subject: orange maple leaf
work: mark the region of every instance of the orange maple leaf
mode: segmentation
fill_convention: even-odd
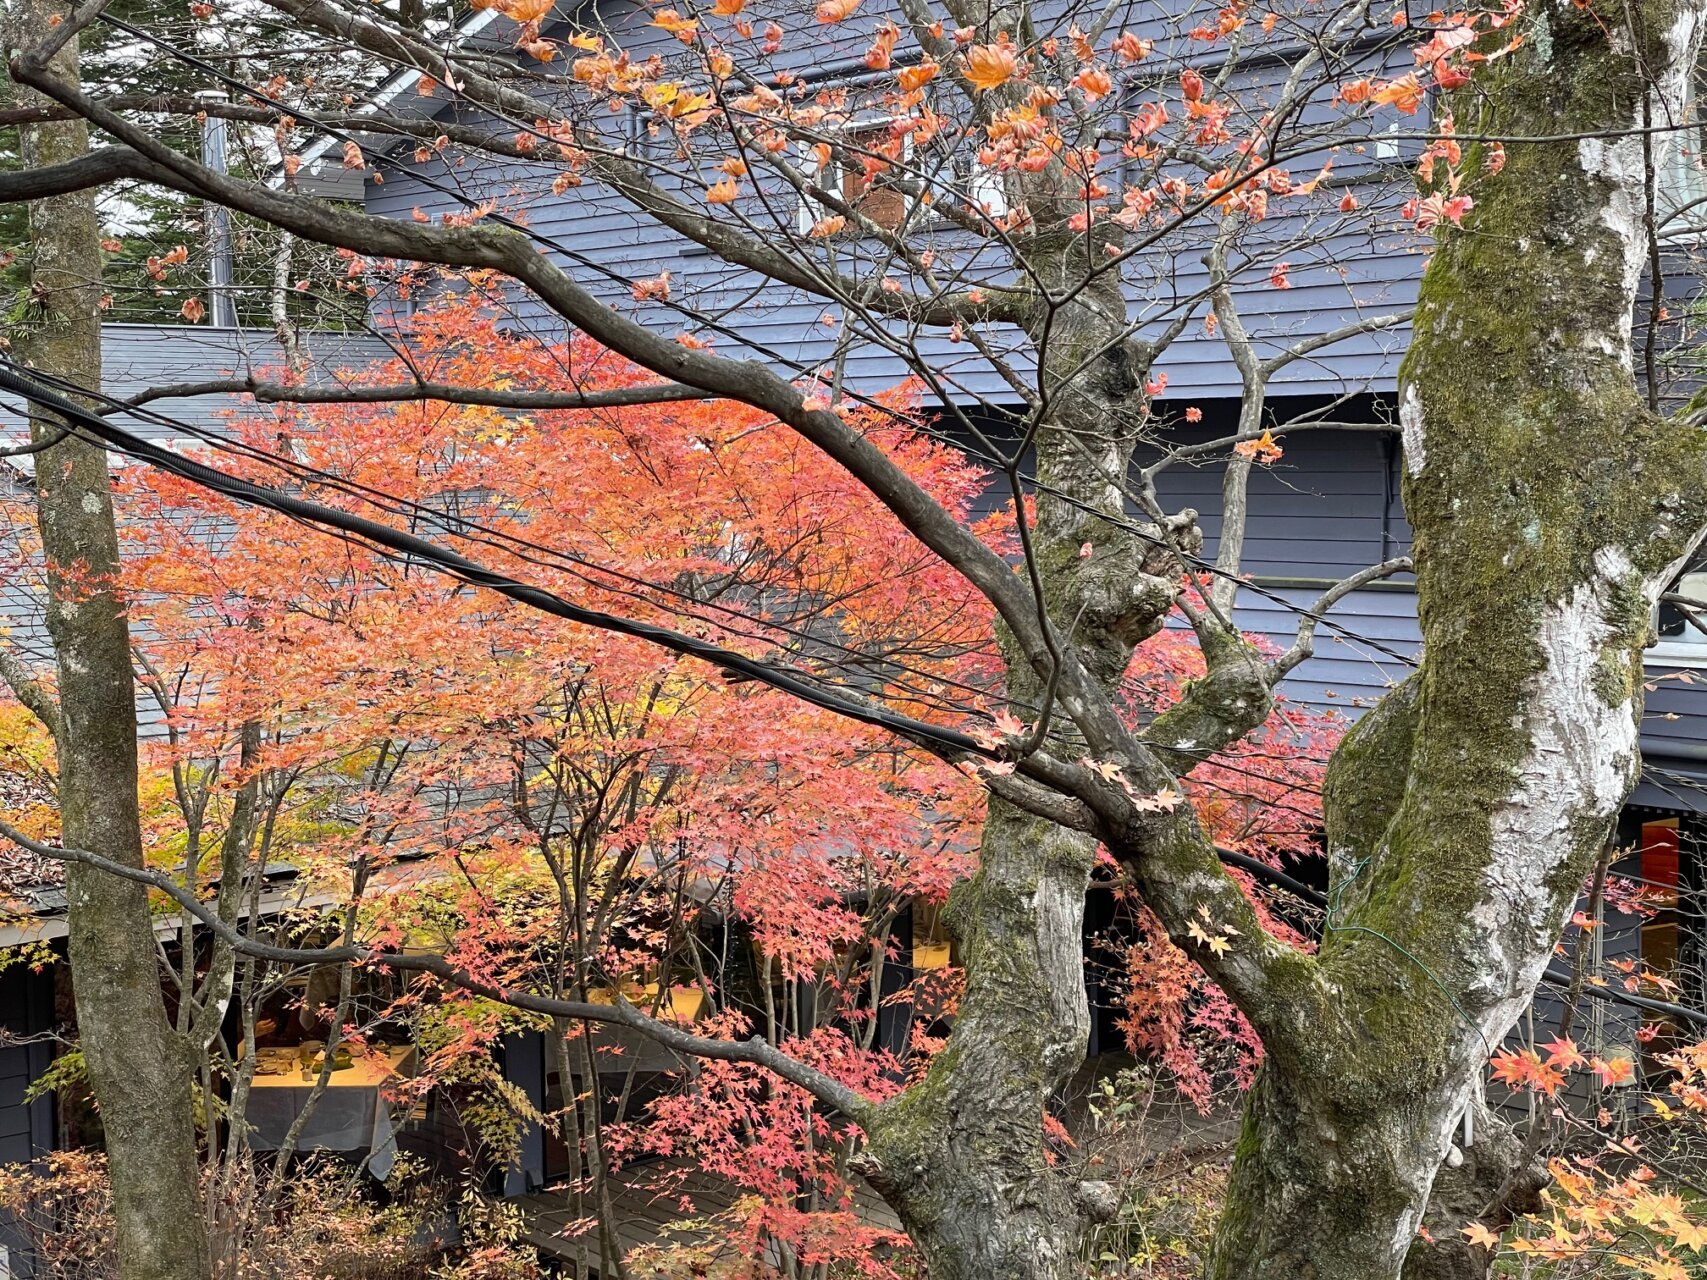
[[[1491,1250],[1497,1248],[1500,1242],[1500,1237],[1483,1224],[1479,1222],[1473,1222],[1461,1229],[1461,1233],[1471,1244],[1481,1246]]]
[[[902,91],[910,93],[916,91],[935,78],[940,68],[936,62],[927,59],[916,66],[902,69],[896,76]]]
[[[672,9],[666,9],[657,14],[650,25],[654,26],[676,35],[680,38],[690,37],[697,29],[697,21],[684,17]]]
[[[1004,43],[990,45],[973,45],[965,54],[964,78],[979,92],[991,91],[1005,84],[1018,74],[1018,58],[1012,46]]]
[[[1113,82],[1108,72],[1100,67],[1092,67],[1084,70],[1074,77],[1072,82],[1083,94],[1088,101],[1093,102],[1113,91]]]

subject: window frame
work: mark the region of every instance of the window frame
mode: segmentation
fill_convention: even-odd
[[[897,117],[884,116],[862,120],[858,119],[820,130],[821,138],[806,145],[806,155],[800,163],[801,174],[808,183],[829,189],[822,180],[822,167],[815,162],[815,147],[827,141],[832,150],[830,161],[832,165],[840,164],[842,182],[837,184],[841,189],[836,193],[847,203],[857,208],[857,201],[847,198],[845,182],[850,171],[845,161],[838,162],[837,152],[840,139],[873,134],[893,125]],[[820,219],[834,214],[834,210],[802,191],[796,205],[795,230],[804,237]],[[903,211],[895,226],[884,228],[895,234],[914,220],[919,201],[897,190],[896,195],[903,203]],[[915,155],[911,133],[903,135],[901,156],[896,163],[903,165],[910,163]]]
[[[1657,640],[1644,651],[1644,663],[1651,665],[1707,669],[1707,635],[1686,619],[1678,636],[1660,635],[1661,610],[1666,606],[1656,603],[1653,618],[1653,626]],[[1678,575],[1667,591],[1691,592],[1684,585],[1695,578],[1702,598],[1707,598],[1707,563]],[[1707,612],[1701,620],[1707,623]]]
[[[1707,241],[1707,121],[1702,114],[1707,98],[1707,58],[1703,58],[1689,80],[1684,110],[1686,125],[1671,135],[1666,163],[1655,171],[1655,214],[1662,223],[1657,237],[1662,244],[1688,245]]]

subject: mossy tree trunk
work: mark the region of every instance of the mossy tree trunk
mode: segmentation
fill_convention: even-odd
[[[81,1044],[102,1120],[111,1175],[119,1272],[123,1280],[200,1280],[209,1274],[191,1109],[192,1054],[167,1021],[147,893],[142,886],[72,862],[66,866],[70,961]],[[106,452],[64,432],[57,419],[32,417],[32,442],[59,441],[35,456],[37,511],[49,588],[47,623],[57,659],[57,712],[48,714],[56,739],[63,841],[136,867],[144,864],[138,801],[137,727],[127,617],[115,580],[119,562]],[[100,232],[92,193],[80,192],[32,202],[28,211],[34,263],[26,322],[12,341],[18,360],[84,387],[101,382],[100,315]],[[35,168],[71,161],[88,152],[88,129],[81,120],[21,126],[23,164]],[[61,0],[24,0],[13,16],[11,43],[32,45],[48,38],[71,11]],[[77,78],[78,42],[72,37],[53,60],[54,72],[70,82]]]
[[[1048,1155],[1042,1121],[1053,1098],[1083,1061],[1090,1026],[1082,938],[1084,905],[1098,843],[1094,837],[993,797],[982,833],[978,873],[952,897],[946,920],[959,942],[966,983],[952,1038],[921,1083],[875,1114],[859,1168],[893,1204],[928,1261],[933,1280],[1066,1280],[1083,1274],[1078,1249],[1088,1224],[1115,1208],[1109,1187],[1063,1177]],[[1182,554],[1202,549],[1194,512],[1148,525],[1140,536],[1129,528],[1123,490],[1134,450],[1148,426],[1151,349],[1130,334],[1118,273],[1106,273],[1086,285],[1084,268],[1119,232],[1099,227],[1092,244],[1065,226],[1077,208],[1073,195],[1052,194],[1047,175],[1027,195],[1040,229],[1019,245],[1041,297],[1072,297],[1065,305],[1038,304],[1028,327],[1038,350],[1048,408],[1033,417],[1038,499],[1025,539],[1031,585],[1087,687],[1111,701],[1138,645],[1160,630],[1179,593]],[[1051,703],[1053,666],[1041,664],[1004,628],[1008,700],[1032,714]],[[1079,695],[1068,692],[1038,736],[1045,749],[1067,759],[1083,759],[1089,747],[1076,725]],[[1242,639],[1223,631],[1224,646],[1204,645],[1212,667],[1236,666],[1249,655]],[[1270,701],[1261,680],[1238,729],[1262,720]]]
[[[1250,1104],[1210,1274],[1218,1280],[1275,1276],[1379,1280],[1400,1275],[1440,1167],[1486,1166],[1498,1188],[1501,1132],[1486,1125],[1466,1158],[1463,1117],[1486,1059],[1530,1000],[1559,932],[1637,774],[1643,650],[1657,593],[1699,538],[1705,441],[1699,430],[1650,413],[1632,374],[1630,319],[1649,240],[1644,218],[1643,98],[1655,119],[1677,118],[1695,55],[1700,6],[1692,0],[1623,7],[1558,0],[1529,8],[1523,48],[1486,68],[1453,105],[1460,132],[1502,138],[1589,135],[1568,141],[1508,144],[1504,170],[1491,174],[1474,147],[1464,162],[1476,208],[1439,245],[1424,279],[1411,349],[1400,373],[1406,509],[1413,526],[1424,653],[1421,671],[1350,735],[1331,765],[1327,809],[1333,905],[1317,968],[1329,998],[1299,1038],[1264,1029],[1271,1053]],[[1476,1260],[1416,1257],[1412,1275],[1475,1274]]]

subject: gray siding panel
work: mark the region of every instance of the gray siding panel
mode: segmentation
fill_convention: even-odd
[[[263,379],[280,373],[284,362],[275,335],[269,330],[180,325],[112,324],[102,326],[103,392],[123,400],[146,390],[254,375]],[[155,400],[134,413],[115,416],[126,428],[151,439],[174,440],[192,435],[194,431],[225,432],[236,413],[271,416],[274,410],[235,395],[220,395]],[[327,333],[304,334],[310,364],[305,380],[332,382],[388,356],[392,349],[383,339],[367,333]],[[0,396],[0,437],[10,439],[24,433],[20,404],[11,396]]]
[[[1412,659],[1421,649],[1414,591],[1391,588],[1355,592],[1333,609],[1317,631],[1316,656],[1302,665],[1280,686],[1283,694],[1297,703],[1339,710],[1353,719],[1412,669],[1394,653]],[[1654,659],[1648,666],[1649,691],[1641,728],[1645,777],[1633,801],[1663,806],[1707,810],[1707,693],[1707,672],[1689,671],[1687,684],[1674,676],[1679,669]],[[1243,592],[1237,619],[1241,626],[1284,649],[1296,634],[1297,609],[1308,608],[1320,589],[1269,588],[1281,600],[1265,599],[1250,588]]]
[[[832,356],[834,335],[819,324],[826,302],[763,282],[661,228],[595,181],[552,197],[548,165],[458,164],[454,149],[418,164],[407,145],[394,149],[367,188],[366,208],[376,215],[402,219],[460,211],[468,202],[498,196],[508,210],[525,210],[528,226],[589,290],[624,309],[633,308],[626,281],[670,269],[679,295],[704,310],[739,304],[737,327],[755,356],[809,370]],[[1249,233],[1247,251],[1257,264],[1239,288],[1241,311],[1262,355],[1274,354],[1295,341],[1410,306],[1424,240],[1391,229],[1393,207],[1409,192],[1406,174],[1396,173],[1393,185],[1361,188],[1365,211],[1349,217],[1299,200],[1275,200],[1269,218]],[[1350,337],[1316,358],[1295,361],[1277,376],[1275,389],[1298,394],[1338,394],[1350,389],[1391,389],[1405,333]],[[1201,227],[1179,235],[1134,261],[1131,306],[1134,320],[1153,326],[1167,322],[1178,299],[1196,296],[1206,283]],[[1164,401],[1225,395],[1238,381],[1224,344],[1196,323],[1177,339],[1157,364],[1170,375]],[[806,75],[860,55],[889,5],[878,4],[841,27],[816,30],[809,48],[787,50],[773,65],[785,70],[792,56]],[[634,59],[680,54],[675,38],[650,25],[652,12],[627,0],[613,0],[596,8],[599,21]],[[917,344],[936,368],[958,367],[961,394],[998,400],[1010,395],[995,371],[936,333],[922,333]],[[860,391],[879,391],[907,376],[902,360],[870,344],[848,357],[848,381]],[[1272,63],[1241,72],[1226,96],[1254,116],[1278,85],[1283,69]],[[534,301],[517,298],[517,323],[554,332],[561,326]],[[1373,154],[1344,146],[1332,158],[1340,176],[1375,167]],[[1400,48],[1371,57],[1361,71],[1410,70],[1410,55]],[[1275,258],[1290,262],[1292,289],[1270,285],[1267,268]],[[1288,167],[1300,180],[1315,172],[1327,156],[1299,155]],[[650,307],[641,318],[668,331],[685,322]],[[1144,29],[1163,7],[1135,6],[1132,29]],[[793,193],[777,192],[775,208],[792,217]],[[718,346],[731,354],[739,350],[735,337],[722,337]],[[1325,101],[1308,107],[1307,117],[1327,116]],[[1163,32],[1157,38],[1163,47],[1180,36]]]
[[[734,304],[741,308],[733,327],[749,347],[744,353],[734,337],[717,336],[719,350],[750,355],[805,372],[833,358],[835,334],[819,322],[832,307],[823,300],[763,281],[757,274],[738,271],[657,227],[639,213],[597,209],[598,188],[588,186],[531,207],[529,223],[559,258],[574,259],[574,277],[596,295],[620,306],[629,306],[627,281],[670,271],[678,294],[706,312]],[[1381,253],[1340,262],[1346,276],[1316,283],[1309,272],[1295,264],[1292,289],[1281,291],[1259,282],[1247,290],[1245,317],[1263,357],[1276,354],[1297,340],[1335,331],[1361,319],[1400,311],[1415,301],[1415,283],[1403,276],[1405,256]],[[1285,368],[1274,380],[1274,389],[1291,394],[1342,394],[1348,391],[1392,389],[1406,330],[1354,337]],[[1224,394],[1238,382],[1226,349],[1197,324],[1175,341],[1156,363],[1169,379],[1162,401],[1183,403]],[[964,396],[1001,402],[1012,395],[995,370],[939,333],[925,331],[916,338],[921,355],[939,370],[952,370]],[[448,199],[411,174],[392,171],[369,199],[370,212],[405,218],[415,209],[444,212]],[[901,382],[909,373],[906,361],[871,343],[849,354],[848,384],[871,394]],[[1185,297],[1205,283],[1195,244],[1162,272]],[[530,299],[516,299],[516,323],[555,334],[562,323]],[[1171,318],[1172,303],[1133,301],[1134,321]],[[667,332],[686,327],[682,319],[653,311],[643,317]]]
[[[103,391],[119,400],[165,386],[255,376],[263,378],[279,374],[284,360],[272,331],[180,325],[115,324],[103,326]],[[155,400],[139,412],[112,415],[125,428],[152,440],[194,445],[198,433],[229,434],[234,416],[271,418],[275,410],[234,394]],[[54,658],[43,618],[43,587],[28,566],[0,580],[0,641],[35,667],[49,666]],[[306,381],[334,382],[356,375],[392,353],[388,342],[373,334],[320,332],[303,335],[309,362]],[[19,402],[0,396],[0,443],[26,438],[27,430]],[[138,697],[139,728],[144,738],[156,738],[164,733],[164,718],[152,698]],[[28,456],[0,463],[0,485],[13,495],[22,492],[31,460]],[[0,572],[17,553],[17,544],[0,530]]]

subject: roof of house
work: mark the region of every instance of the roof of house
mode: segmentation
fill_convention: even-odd
[[[269,329],[157,324],[120,323],[102,326],[103,393],[119,401],[172,386],[280,373],[285,363],[276,335]],[[153,439],[171,442],[198,431],[225,431],[236,413],[271,412],[239,393],[157,398],[122,416],[126,428]],[[310,365],[303,376],[307,382],[341,382],[394,354],[388,341],[372,332],[311,331],[302,334]],[[21,401],[0,394],[0,449],[24,442],[28,434]],[[1,463],[27,475],[32,468],[29,454]]]
[[[297,192],[322,198],[358,202],[364,200],[366,172],[343,165],[341,138],[323,133],[300,152],[301,166],[293,180]],[[389,106],[394,114],[407,116],[432,115],[443,106],[442,100],[430,100],[415,92],[423,73],[407,66],[390,75],[354,108],[359,115],[375,115]],[[447,47],[457,47],[482,33],[500,12],[494,7],[475,8],[447,38]],[[276,187],[284,182],[283,172],[275,174],[271,181]],[[359,142],[368,135],[357,135]]]

